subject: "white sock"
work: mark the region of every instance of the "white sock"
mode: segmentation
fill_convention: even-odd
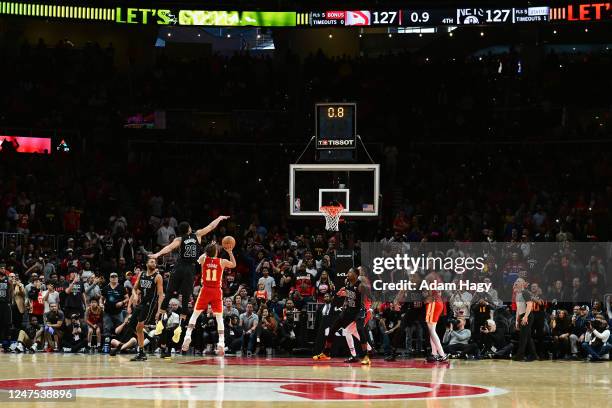
[[[215,313],[215,316],[217,324],[217,330],[219,338],[218,342],[218,346],[222,348],[226,347],[225,346],[224,339],[224,325],[223,314],[221,313]]]
[[[351,356],[356,357],[356,353],[354,343],[353,336],[352,334],[347,332],[345,335],[346,340]]]
[[[201,310],[194,310],[190,318],[186,331],[185,337],[191,337],[191,334],[199,316],[202,312]]]

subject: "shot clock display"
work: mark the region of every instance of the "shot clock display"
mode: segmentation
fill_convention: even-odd
[[[352,103],[321,103],[315,105],[316,135],[316,149],[354,149],[356,145],[356,104]]]

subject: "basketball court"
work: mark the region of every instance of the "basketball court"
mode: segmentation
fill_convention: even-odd
[[[610,363],[588,364],[581,362],[537,362],[529,363],[488,360],[478,362],[454,360],[449,363],[426,363],[422,360],[374,361],[371,367],[349,366],[339,359],[324,363],[313,363],[310,359],[288,358],[242,358],[238,357],[214,358],[175,357],[170,362],[151,355],[145,363],[133,363],[125,356],[37,354],[33,355],[5,355],[0,373],[3,407],[43,406],[48,407],[68,405],[74,407],[113,406],[149,407],[198,406],[223,407],[347,407],[356,405],[370,407],[534,407],[607,406],[610,398]],[[10,403],[10,389],[42,390],[72,390],[77,399],[35,403],[32,398],[20,403]]]

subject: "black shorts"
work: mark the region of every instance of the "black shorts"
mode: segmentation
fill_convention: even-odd
[[[337,320],[333,325],[339,328],[345,328],[357,320],[360,315],[360,309],[345,309],[339,316]]]
[[[147,323],[151,322],[155,315],[157,311],[157,300],[147,303],[142,303],[136,306],[134,312],[134,316],[136,317],[136,321],[140,323]]]

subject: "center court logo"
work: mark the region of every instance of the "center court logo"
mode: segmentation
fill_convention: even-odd
[[[254,401],[263,402],[294,401],[347,401],[406,400],[440,398],[459,398],[492,396],[505,393],[505,391],[497,388],[468,385],[446,384],[434,384],[426,382],[398,381],[376,381],[270,378],[259,379],[228,377],[182,377],[109,377],[0,380],[0,391],[19,389],[37,390],[54,389],[74,389],[78,398],[103,398],[133,400]]]

